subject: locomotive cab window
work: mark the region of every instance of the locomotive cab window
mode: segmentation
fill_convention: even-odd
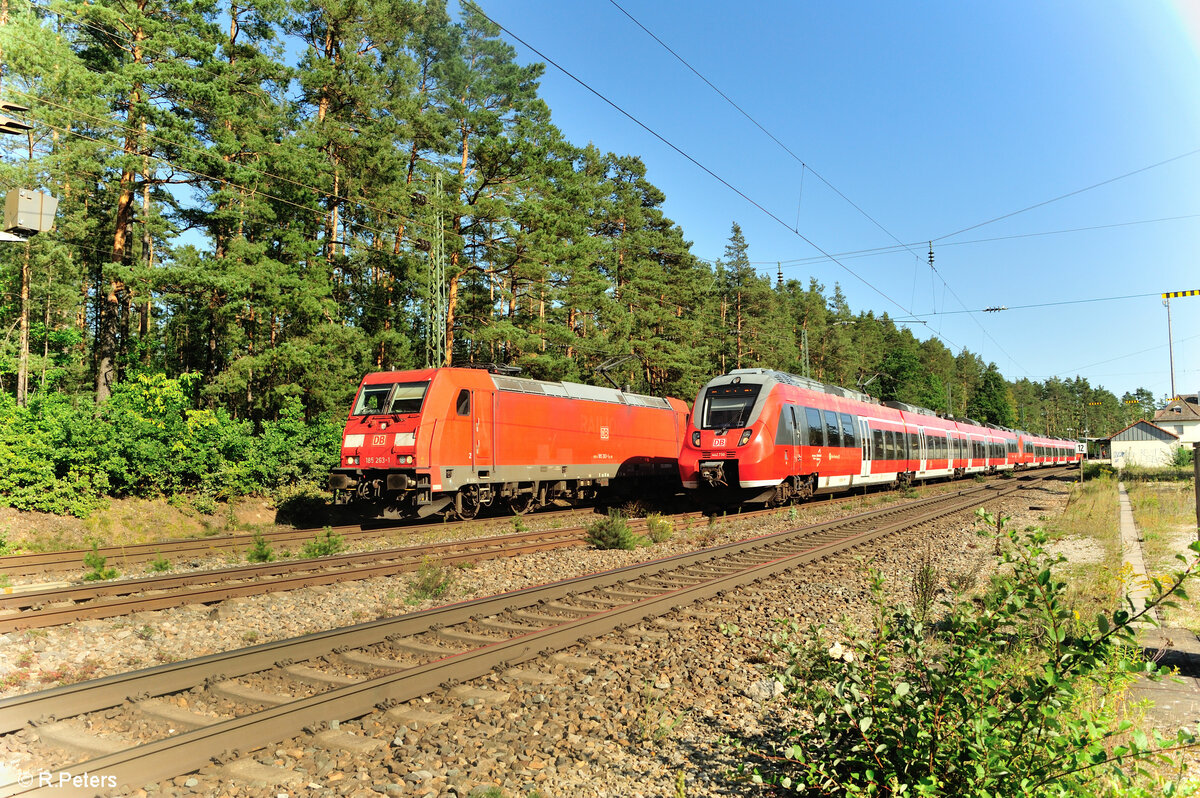
[[[456,402],[456,412],[458,416],[469,416],[471,412],[471,397],[469,389],[462,389],[459,393]]]
[[[391,414],[418,413],[421,408],[428,383],[420,383],[380,384],[364,386],[355,404],[351,415],[358,416],[387,413]]]
[[[732,384],[711,386],[707,391],[704,398],[701,428],[706,429],[729,429],[749,426],[751,412],[759,393],[761,386],[757,384]]]

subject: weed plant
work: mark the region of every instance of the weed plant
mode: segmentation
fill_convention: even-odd
[[[422,560],[413,578],[409,580],[409,594],[407,600],[408,604],[417,604],[429,599],[439,598],[447,593],[453,585],[454,577],[454,570],[431,558],[427,557]]]
[[[147,564],[147,571],[153,573],[163,573],[171,570],[171,564],[169,560],[164,557],[159,553],[155,552],[158,556]]]
[[[624,515],[619,510],[610,510],[606,518],[593,522],[587,529],[587,543],[597,549],[606,550],[618,549],[627,550],[634,550],[639,544],[639,539],[632,531]]]
[[[1162,674],[1139,654],[1132,623],[1147,620],[1149,611],[1185,597],[1183,586],[1196,569],[1182,558],[1184,569],[1152,583],[1154,592],[1141,612],[1127,598],[1122,609],[1082,622],[1066,602],[1066,584],[1055,573],[1064,558],[1046,553],[1046,533],[1036,529],[1018,533],[1004,528],[1004,519],[986,518],[1003,536],[1002,566],[981,597],[942,602],[943,617],[929,627],[908,606],[887,603],[880,574],[869,573],[874,612],[872,628],[847,639],[832,639],[821,626],[800,632],[794,621],[780,622],[788,630],[776,640],[788,663],[781,677],[794,704],[811,712],[814,723],[789,730],[781,751],[756,751],[743,771],[784,791],[807,795],[939,796],[1075,796],[1109,794],[1140,795],[1152,778],[1145,764],[1170,762],[1170,754],[1196,742],[1186,729],[1169,738],[1135,729],[1122,715],[1121,694],[1139,674],[1157,679]],[[1175,784],[1155,783],[1156,795],[1179,795]]]
[[[673,534],[673,527],[671,522],[658,513],[652,513],[646,517],[647,529],[647,536],[650,541],[654,543],[662,543],[670,540]]]
[[[300,557],[307,559],[330,556],[340,553],[346,549],[346,544],[343,536],[336,534],[331,527],[326,526],[321,534],[304,543]]]
[[[921,559],[913,576],[912,591],[914,614],[920,622],[925,623],[933,606],[933,600],[938,587],[939,577],[938,571],[933,564],[933,560],[928,539]]]
[[[261,563],[270,562],[275,560],[275,554],[271,546],[261,531],[258,531],[253,535],[251,547],[247,551],[246,558],[248,562],[257,563]]]
[[[84,554],[83,559],[84,566],[89,569],[82,578],[86,581],[104,581],[116,578],[118,574],[116,568],[106,567],[106,557],[99,554],[97,542],[93,541],[92,546],[92,551]]]

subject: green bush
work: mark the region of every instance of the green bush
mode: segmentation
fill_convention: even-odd
[[[246,557],[248,562],[257,563],[262,563],[274,561],[275,557],[274,551],[261,531],[256,531],[252,538],[252,545],[247,551]]]
[[[410,604],[416,604],[428,599],[441,597],[449,591],[453,584],[454,578],[454,570],[426,556],[422,561],[413,578],[409,580],[409,594],[406,600]]]
[[[1146,616],[1131,605],[1087,624],[1079,622],[1066,602],[1066,584],[1052,570],[1065,559],[1045,553],[1046,534],[1036,530],[1021,534],[1005,531],[1004,566],[982,598],[942,604],[945,614],[934,626],[925,626],[909,607],[885,602],[882,577],[872,572],[871,587],[875,600],[873,629],[853,639],[829,639],[819,627],[798,638],[789,632],[779,641],[789,663],[782,677],[794,703],[810,711],[815,723],[789,732],[781,754],[763,751],[763,763],[753,777],[803,795],[1024,796],[1095,795],[1098,789],[1131,789],[1139,760],[1164,758],[1167,747],[1194,742],[1186,730],[1170,741],[1135,729],[1118,715],[1122,701],[1112,699],[1138,675],[1160,676],[1155,664],[1143,660],[1130,625]],[[1154,595],[1147,606],[1170,606],[1194,570],[1192,565],[1164,581],[1154,580]]]
[[[104,581],[116,578],[118,574],[115,568],[106,567],[106,557],[98,553],[98,542],[92,542],[92,551],[84,554],[83,563],[88,570],[82,578],[86,581]]]
[[[661,543],[665,542],[671,538],[673,533],[673,527],[671,522],[658,513],[652,513],[646,517],[647,529],[647,537],[654,543]]]
[[[617,549],[628,550],[634,550],[639,544],[639,539],[632,531],[625,517],[618,510],[610,510],[606,517],[592,523],[587,530],[587,543],[595,548],[605,550]]]
[[[1194,458],[1194,449],[1187,446],[1179,446],[1174,449],[1172,459],[1171,465],[1177,467],[1186,467],[1193,466]]]
[[[200,504],[251,494],[264,495],[298,483],[323,481],[340,456],[341,418],[306,420],[299,398],[286,399],[279,420],[264,422],[258,435],[251,421],[232,418],[225,410],[196,409],[194,396],[198,375],[186,374],[176,378],[146,373],[133,375],[115,387],[109,400],[100,407],[90,400],[53,393],[37,393],[26,408],[18,407],[12,397],[0,394],[0,506],[85,517],[105,504],[106,497],[172,497],[186,492],[198,495]]]
[[[321,534],[304,543],[301,552],[301,557],[308,559],[335,555],[346,548],[345,539],[340,535],[334,533],[331,527],[326,526]]]

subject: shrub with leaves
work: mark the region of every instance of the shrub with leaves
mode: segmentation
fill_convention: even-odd
[[[252,538],[252,545],[247,551],[246,558],[248,562],[257,563],[271,562],[276,558],[272,548],[261,531],[256,531]]]
[[[422,561],[413,578],[409,580],[409,594],[406,601],[411,604],[416,604],[427,599],[437,598],[448,592],[454,582],[454,570],[431,558],[426,557]]]
[[[301,557],[308,559],[330,556],[340,553],[346,548],[344,537],[335,533],[331,527],[326,526],[321,534],[304,543],[301,552]]]
[[[652,513],[646,517],[647,529],[647,537],[654,543],[661,543],[665,542],[671,538],[673,533],[673,527],[671,522],[658,513]]]
[[[587,540],[588,544],[598,549],[607,550],[613,549],[632,550],[638,547],[639,539],[632,531],[625,517],[618,510],[610,510],[606,517],[592,523],[587,529]]]
[[[86,581],[104,581],[116,578],[118,574],[115,568],[106,567],[106,557],[98,553],[98,542],[92,542],[92,551],[84,554],[83,563],[88,570],[82,578]]]
[[[1194,741],[1186,730],[1171,740],[1145,734],[1121,718],[1115,696],[1139,674],[1157,677],[1156,665],[1141,658],[1130,624],[1149,618],[1132,603],[1089,624],[1081,623],[1066,603],[1066,586],[1052,570],[1065,559],[1045,552],[1046,535],[1038,529],[1019,534],[1006,530],[1002,568],[980,600],[943,601],[944,616],[929,628],[908,607],[887,604],[880,575],[870,574],[875,607],[873,630],[854,639],[830,640],[819,627],[802,636],[785,635],[780,645],[790,661],[783,676],[794,703],[812,712],[813,724],[792,730],[779,758],[772,754],[754,777],[804,795],[1027,796],[1093,795],[1100,784],[1126,790],[1146,759],[1167,759],[1166,753]],[[1149,608],[1172,605],[1196,566],[1190,565],[1165,580],[1154,579]]]

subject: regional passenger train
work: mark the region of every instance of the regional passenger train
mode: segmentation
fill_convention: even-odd
[[[683,486],[705,502],[778,504],[867,485],[904,485],[915,481],[1079,462],[1074,441],[1037,437],[1021,431],[939,416],[932,411],[899,402],[882,402],[858,392],[777,371],[761,369],[741,369],[711,380],[698,394],[679,463]]]

